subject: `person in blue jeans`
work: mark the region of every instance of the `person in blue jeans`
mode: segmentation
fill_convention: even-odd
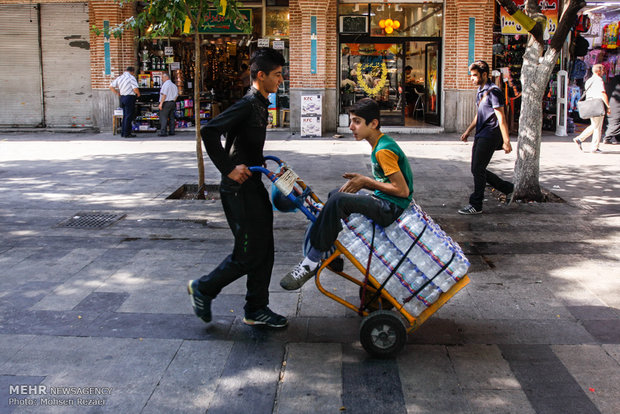
[[[187,287],[195,314],[205,322],[212,321],[211,302],[223,288],[241,277],[247,274],[247,287],[244,322],[248,325],[264,325],[276,328],[286,327],[288,320],[269,309],[269,287],[274,259],[273,212],[268,193],[261,179],[261,173],[253,174],[248,167],[264,164],[263,148],[265,143],[269,101],[268,94],[276,92],[283,81],[282,70],[285,60],[279,52],[270,48],[260,48],[251,56],[250,69],[253,85],[246,95],[211,121],[201,129],[201,136],[208,154],[222,176],[220,187],[221,202],[229,225],[234,237],[234,250],[212,272],[188,283]],[[226,135],[225,147],[221,141],[221,135]]]
[[[472,122],[464,133],[460,136],[461,141],[466,142],[471,132],[475,129],[475,137],[472,149],[471,170],[474,180],[474,190],[469,199],[469,204],[458,211],[459,214],[468,215],[482,214],[483,209],[483,201],[486,182],[506,195],[509,203],[515,186],[510,182],[504,180],[486,169],[495,151],[503,149],[506,154],[512,151],[510,142],[508,126],[504,110],[505,105],[502,90],[490,80],[488,63],[478,60],[469,67],[472,84],[478,86],[476,99],[477,107],[477,113]]]
[[[342,229],[341,220],[354,213],[362,214],[381,226],[387,227],[398,218],[412,201],[413,189],[413,174],[407,157],[394,139],[380,132],[380,107],[373,99],[365,98],[356,102],[350,109],[350,128],[357,141],[366,140],[372,148],[371,157],[373,178],[356,173],[345,173],[342,177],[348,180],[340,189],[331,192],[327,201],[310,230],[310,248],[306,257],[280,280],[280,286],[287,290],[296,290],[316,274],[322,257],[333,245]],[[357,192],[364,189],[373,191],[372,195]]]

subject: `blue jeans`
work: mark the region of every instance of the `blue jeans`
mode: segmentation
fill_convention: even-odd
[[[136,95],[122,95],[120,98],[120,104],[123,111],[122,129],[121,136],[126,137],[130,135],[132,131],[131,125],[132,126],[135,109]]]

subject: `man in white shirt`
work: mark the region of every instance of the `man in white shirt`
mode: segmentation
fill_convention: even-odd
[[[135,137],[135,135],[131,133],[131,127],[133,120],[136,99],[140,94],[137,81],[134,75],[134,67],[129,66],[123,74],[115,79],[110,85],[109,87],[114,93],[120,97],[120,105],[123,110],[123,116],[121,137],[129,138],[130,137]]]
[[[598,98],[602,99],[607,109],[607,114],[610,115],[610,109],[608,97],[605,90],[604,82],[601,76],[604,72],[604,66],[600,64],[595,64],[592,68],[592,76],[585,82],[585,90],[586,100]],[[590,118],[591,124],[576,137],[572,139],[583,152],[582,142],[592,135],[592,143],[590,149],[590,153],[601,153],[599,146],[601,139],[603,122],[606,115]]]
[[[160,131],[157,136],[175,135],[175,114],[176,104],[175,102],[178,96],[178,88],[171,80],[168,73],[164,73],[162,78],[164,82],[160,90],[160,100],[159,107],[160,111],[159,115],[160,121]]]

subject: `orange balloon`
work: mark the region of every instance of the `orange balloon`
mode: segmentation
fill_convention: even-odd
[[[391,19],[387,19],[385,22],[385,26],[387,27],[391,27],[393,24],[393,20]]]
[[[399,29],[400,25],[400,22],[398,20],[394,20],[393,24],[393,28],[395,29]]]
[[[383,19],[382,18],[379,22],[380,29],[381,28],[385,28],[385,20]]]
[[[391,34],[393,32],[393,28],[390,26],[388,26],[384,29],[387,34]]]

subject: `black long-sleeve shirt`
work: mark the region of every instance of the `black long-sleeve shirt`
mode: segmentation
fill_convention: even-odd
[[[264,164],[263,148],[265,143],[269,101],[253,86],[245,96],[201,128],[201,136],[207,152],[213,162],[223,176],[227,176],[237,165],[255,166]],[[222,147],[221,135],[226,135],[225,147]]]

